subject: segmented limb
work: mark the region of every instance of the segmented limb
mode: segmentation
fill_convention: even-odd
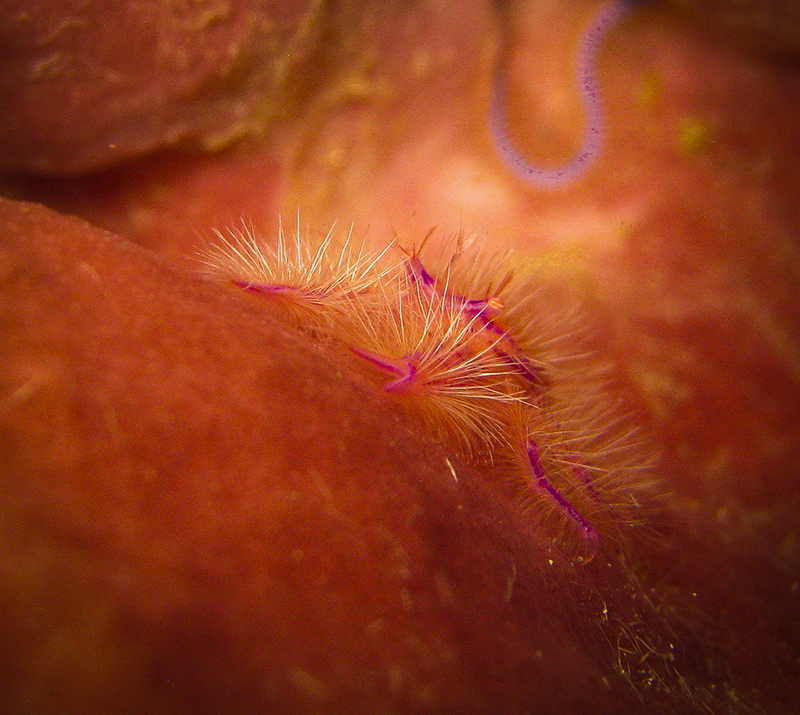
[[[527,454],[529,463],[534,479],[535,485],[544,493],[548,495],[577,528],[583,538],[595,551],[598,543],[598,534],[594,528],[550,482],[546,475],[540,456],[540,448],[534,440],[530,439],[527,444]]]
[[[449,272],[443,289],[436,278],[429,273],[414,250],[410,251],[403,249],[407,256],[406,263],[407,272],[412,282],[426,291],[434,294],[440,298],[442,305],[462,314],[474,331],[486,330],[494,335],[493,341],[495,353],[523,377],[531,386],[534,392],[539,392],[545,384],[542,366],[538,365],[526,355],[511,335],[493,320],[500,315],[504,307],[503,302],[496,296],[483,299],[472,299],[449,292]],[[503,283],[503,286],[510,280],[509,275]]]
[[[384,386],[385,391],[396,392],[409,388],[413,384],[417,374],[417,369],[412,357],[408,356],[397,359],[382,355],[357,347],[351,347],[351,350],[356,354],[379,368],[396,376],[394,381]]]

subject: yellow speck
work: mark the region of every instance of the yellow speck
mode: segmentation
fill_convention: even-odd
[[[713,130],[708,123],[696,118],[686,118],[681,123],[678,129],[677,138],[678,147],[684,154],[691,155],[695,155],[707,150],[714,140]]]
[[[195,13],[190,19],[190,29],[197,31],[206,29],[228,18],[232,12],[228,2],[209,3],[203,2],[196,2],[197,8]]]
[[[662,82],[660,77],[655,71],[646,71],[642,78],[639,90],[638,102],[642,107],[651,108],[655,106],[659,100],[662,94]]]
[[[342,95],[352,101],[366,100],[372,97],[374,89],[374,85],[365,77],[358,75],[352,75],[344,80],[341,86]]]
[[[517,576],[517,571],[516,564],[512,562],[512,569],[510,577],[507,580],[507,585],[505,597],[504,599],[506,603],[510,602],[513,595],[513,592]]]
[[[385,630],[387,624],[386,619],[382,618],[378,618],[368,624],[365,628],[366,633],[371,636],[376,636],[380,633]]]
[[[336,171],[341,170],[346,167],[347,154],[343,147],[339,146],[332,146],[324,153],[323,160],[328,169]]]
[[[425,49],[419,49],[414,52],[411,60],[412,74],[417,79],[421,79],[427,76],[431,69],[431,56],[429,51]]]
[[[56,52],[39,59],[33,62],[30,69],[30,77],[34,80],[47,79],[57,76],[63,68],[64,59],[61,53]]]
[[[441,603],[447,605],[454,603],[455,599],[453,593],[450,582],[447,576],[444,572],[437,572],[434,577],[434,581],[437,594]]]
[[[201,143],[204,150],[212,153],[222,151],[229,148],[246,136],[251,132],[251,126],[249,122],[245,120],[241,120],[235,122],[218,132],[211,133],[204,135],[201,139]]]
[[[30,380],[25,383],[14,390],[6,399],[8,406],[16,406],[25,402],[32,396],[41,385],[41,384],[34,380]]]
[[[390,690],[394,693],[400,692],[404,679],[403,669],[399,666],[392,666],[388,668],[389,684]]]
[[[521,258],[519,270],[523,275],[528,272],[538,274],[542,273],[549,278],[561,278],[573,276],[577,273],[586,273],[588,264],[588,254],[584,245],[577,243],[568,243],[549,250],[540,252],[535,256],[526,256]]]
[[[294,667],[290,673],[290,678],[294,685],[305,692],[309,697],[318,700],[324,700],[327,696],[327,688],[321,681],[306,671],[298,667]]]

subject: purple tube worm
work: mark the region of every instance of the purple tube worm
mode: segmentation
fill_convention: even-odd
[[[604,129],[604,120],[595,71],[596,58],[602,41],[609,30],[635,5],[642,0],[615,0],[602,6],[592,19],[580,42],[577,61],[577,84],[585,114],[585,127],[581,147],[569,162],[559,167],[549,169],[536,166],[528,161],[515,146],[508,130],[506,112],[507,99],[504,79],[499,65],[495,73],[490,113],[490,130],[497,152],[505,162],[521,179],[539,188],[557,188],[573,181],[593,163],[600,151]]]

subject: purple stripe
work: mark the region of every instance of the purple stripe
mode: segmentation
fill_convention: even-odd
[[[528,460],[536,482],[537,487],[550,496],[567,516],[576,524],[585,540],[597,544],[598,536],[594,528],[587,522],[558,490],[550,484],[540,459],[540,450],[535,441],[529,440],[527,447]]]

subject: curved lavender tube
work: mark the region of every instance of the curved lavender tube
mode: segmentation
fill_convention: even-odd
[[[582,145],[573,159],[566,164],[552,169],[541,168],[532,164],[517,150],[508,132],[506,113],[506,94],[502,73],[499,66],[495,73],[493,93],[490,114],[491,133],[498,153],[502,158],[524,181],[541,188],[555,188],[573,181],[596,159],[602,143],[603,125],[603,113],[594,68],[599,47],[608,30],[635,5],[641,0],[611,0],[596,13],[582,37],[577,57],[577,72],[578,88],[585,112],[585,127]]]

